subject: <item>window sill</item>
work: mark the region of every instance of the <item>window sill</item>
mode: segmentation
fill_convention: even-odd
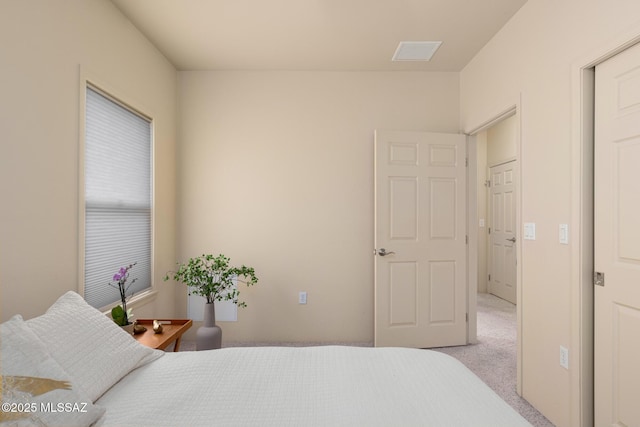
[[[157,297],[158,291],[152,288],[151,288],[140,293],[135,295],[127,301],[127,308],[134,310],[138,308],[142,307],[154,301]],[[113,306],[104,307],[101,311],[110,318],[111,316],[111,309],[117,305],[121,305],[118,301]]]

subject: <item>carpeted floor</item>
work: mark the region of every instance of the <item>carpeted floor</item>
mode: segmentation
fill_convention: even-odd
[[[488,385],[504,400],[517,411],[535,427],[553,427],[552,423],[525,400],[516,394],[516,339],[517,335],[516,320],[516,306],[490,294],[478,294],[477,312],[478,338],[478,343],[473,345],[432,349],[451,355],[462,362]]]
[[[489,294],[478,294],[477,314],[478,334],[478,343],[473,345],[432,349],[451,355],[463,363],[487,384],[504,400],[517,411],[535,427],[555,427],[550,422],[524,399],[516,394],[516,314],[515,305]],[[347,343],[254,343],[225,343],[224,346],[265,346],[282,345],[287,346],[343,344]],[[195,351],[195,342],[183,340],[180,351]],[[348,343],[349,345],[366,346],[371,346],[371,343]]]

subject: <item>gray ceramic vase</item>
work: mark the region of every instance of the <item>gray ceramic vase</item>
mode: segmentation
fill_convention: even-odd
[[[204,309],[204,314],[203,325],[199,327],[196,333],[196,351],[204,350],[217,349],[221,348],[222,329],[215,324],[215,303],[206,303]]]

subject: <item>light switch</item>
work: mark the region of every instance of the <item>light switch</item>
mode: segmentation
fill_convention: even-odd
[[[527,240],[535,240],[536,238],[536,230],[535,223],[524,223],[524,239]]]
[[[484,218],[480,218],[479,221],[479,227],[485,227],[485,220]]]
[[[562,244],[569,244],[569,233],[568,224],[560,224],[559,227],[559,242]]]

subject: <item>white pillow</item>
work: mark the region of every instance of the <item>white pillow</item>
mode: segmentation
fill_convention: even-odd
[[[94,405],[89,397],[82,393],[68,373],[48,354],[44,345],[24,322],[21,316],[17,315],[0,325],[0,337],[2,384],[2,411],[0,411],[0,424],[8,421],[9,425],[26,426],[36,425],[57,426],[88,426],[97,420],[105,412],[104,408]]]
[[[94,402],[104,393],[124,376],[134,369],[152,361],[163,355],[164,352],[146,347],[139,343],[129,334],[99,311],[87,304],[81,296],[74,292],[70,291],[60,297],[43,315],[25,322],[44,344],[51,355],[71,376],[78,385]]]

